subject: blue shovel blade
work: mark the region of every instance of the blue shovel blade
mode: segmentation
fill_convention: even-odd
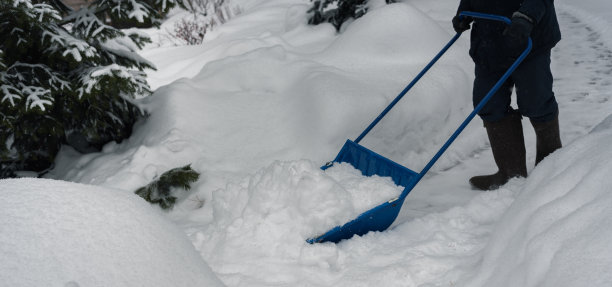
[[[315,238],[308,239],[307,242],[312,243],[332,242],[336,243],[342,240],[351,238],[355,235],[361,236],[371,231],[382,231],[387,229],[391,225],[398,215],[404,200],[399,198],[392,201],[386,202],[361,214],[355,219],[341,226],[337,226],[323,234]]]
[[[337,226],[320,236],[308,239],[307,242],[311,243],[332,242],[336,243],[344,239],[348,239],[356,235],[360,236],[371,231],[382,231],[387,229],[397,217],[406,196],[412,188],[417,177],[417,173],[382,156],[352,141],[348,140],[347,141],[333,162],[345,162],[350,164],[357,169],[361,171],[364,176],[378,175],[384,177],[391,177],[395,184],[406,187],[400,197],[381,204],[363,213],[353,220],[341,226]],[[328,164],[321,169],[326,169],[332,165]]]

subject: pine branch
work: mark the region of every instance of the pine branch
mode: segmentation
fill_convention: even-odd
[[[191,169],[191,165],[188,165],[183,167],[170,170],[162,174],[159,179],[155,180],[144,187],[140,188],[134,192],[152,204],[157,204],[164,209],[171,209],[174,205],[177,198],[172,195],[172,190],[178,188],[188,190],[191,188],[191,183],[196,182],[199,178],[199,173]]]

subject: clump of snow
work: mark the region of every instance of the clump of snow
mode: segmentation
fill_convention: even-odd
[[[238,183],[231,183],[224,189],[213,191],[213,209],[214,223],[218,230],[225,233],[229,227],[239,222],[241,232],[253,234],[257,238],[257,233],[274,242],[289,236],[293,239],[291,243],[303,242],[310,237],[317,235],[355,218],[360,214],[401,194],[403,187],[395,185],[391,178],[378,176],[366,177],[348,163],[337,164],[323,172],[313,161],[301,160],[289,162],[276,162]],[[275,234],[280,236],[275,239]]]
[[[344,188],[348,191],[351,197],[351,201],[356,211],[360,214],[384,202],[397,198],[401,194],[403,187],[396,185],[390,177],[381,177],[377,175],[366,177],[357,169],[350,164],[346,163],[335,163],[331,168],[326,169],[326,174],[335,180]]]
[[[181,231],[137,196],[123,191],[53,180],[37,179],[0,180],[0,259],[0,276],[3,286],[199,286],[223,286]]]
[[[384,232],[375,232],[338,243],[308,244],[305,240],[353,219],[362,212],[397,196],[402,191],[389,178],[365,177],[348,164],[337,164],[323,172],[310,160],[276,162],[238,183],[229,183],[226,188],[214,191],[212,195],[213,214],[211,224],[204,227],[197,224],[205,218],[203,214],[192,213],[193,222],[187,229],[196,247],[222,280],[230,286],[294,286],[302,284],[309,286],[354,286],[362,283],[368,286],[376,282],[384,286],[392,286],[402,282],[412,286],[458,277],[454,266],[473,266],[472,255],[486,243],[483,234],[487,234],[506,208],[512,203],[513,193],[508,190],[483,194],[464,206],[454,208],[442,214],[432,214]],[[438,257],[449,257],[443,262],[436,261]],[[362,208],[356,205],[361,200]]]

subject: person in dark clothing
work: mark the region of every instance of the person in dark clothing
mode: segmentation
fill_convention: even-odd
[[[553,0],[461,0],[456,16],[452,20],[453,27],[458,34],[472,28],[469,53],[475,64],[475,77],[473,91],[473,105],[477,105],[526,47],[530,36],[533,42],[532,51],[478,114],[484,123],[498,170],[495,174],[471,177],[470,183],[474,188],[484,190],[496,189],[514,177],[527,177],[526,152],[521,121],[523,116],[529,118],[536,134],[536,165],[546,156],[561,147],[558,118],[558,106],[552,89],[553,79],[550,67],[551,49],[560,41],[561,37]],[[458,13],[463,11],[470,11],[505,16],[511,19],[510,25],[497,21],[460,17]],[[514,110],[511,105],[512,88],[516,89],[518,110]]]

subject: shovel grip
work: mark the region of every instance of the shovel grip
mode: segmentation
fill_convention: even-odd
[[[469,17],[488,20],[498,21],[503,22],[507,24],[511,24],[511,20],[507,17],[498,15],[487,14],[483,13],[466,11],[464,11],[459,13],[460,19],[464,17]]]

